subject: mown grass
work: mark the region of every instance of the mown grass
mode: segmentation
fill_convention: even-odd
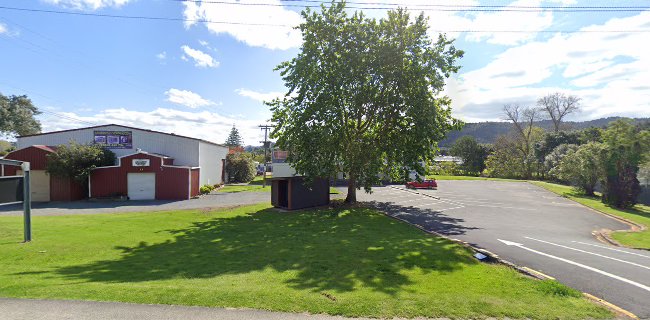
[[[531,280],[504,266],[478,263],[469,250],[441,238],[428,235],[408,225],[366,208],[325,209],[287,213],[269,209],[266,204],[207,212],[201,210],[93,215],[43,216],[34,218],[34,242],[21,245],[22,225],[21,217],[0,217],[0,296],[20,298],[73,299],[264,309],[281,311],[319,313],[348,316],[386,317],[427,317],[474,318],[497,317],[544,319],[606,318],[613,316],[610,312],[582,298],[579,292],[555,282]]]
[[[586,196],[577,191],[573,187],[552,183],[536,181],[532,183],[560,195],[575,201],[596,210],[624,218],[645,226],[649,228],[641,232],[615,232],[611,235],[615,240],[624,245],[635,248],[650,249],[650,206],[637,204],[634,208],[624,210],[612,207],[602,203],[600,197],[592,197]]]

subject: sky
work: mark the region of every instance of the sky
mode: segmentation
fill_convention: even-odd
[[[320,1],[268,0],[0,0],[0,93],[7,95],[27,95],[43,113],[38,116],[44,132],[113,123],[190,136],[223,143],[233,125],[240,131],[246,145],[259,145],[264,136],[258,125],[268,123],[272,114],[263,101],[284,95],[286,90],[276,66],[298,54],[302,41],[300,31],[291,28],[301,22],[300,12],[306,6],[318,5]],[[546,1],[456,0],[349,0],[350,12],[361,9],[370,17],[383,18],[387,9],[398,5],[408,8],[414,16],[422,12],[429,18],[430,35],[435,38],[441,32],[455,39],[454,46],[465,51],[460,72],[448,79],[444,93],[452,98],[453,116],[468,122],[502,120],[502,108],[506,103],[533,106],[540,97],[557,91],[581,97],[582,109],[569,120],[586,120],[609,116],[650,117],[650,3],[646,0],[597,1],[557,0]],[[586,6],[615,6],[628,8],[583,12],[574,10]]]

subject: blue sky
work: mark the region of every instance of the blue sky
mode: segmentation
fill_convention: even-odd
[[[166,0],[0,0],[1,7],[110,15],[159,17],[237,22],[243,24],[209,24],[187,21],[162,21],[110,18],[23,11],[0,8],[0,92],[4,94],[27,94],[45,113],[39,116],[45,131],[73,128],[94,124],[117,123],[199,137],[222,143],[233,123],[239,128],[247,144],[256,144],[262,137],[257,126],[271,116],[262,101],[283,94],[284,88],[279,73],[272,70],[275,66],[297,54],[301,39],[297,31],[281,26],[260,26],[251,24],[294,25],[300,22],[299,8],[286,6],[306,3],[274,0],[241,0],[240,3],[267,4],[272,6],[257,6],[221,3],[235,0],[196,2]],[[648,1],[500,1],[446,0],[434,4],[461,6],[504,5],[511,9],[526,7],[534,12],[496,12],[428,11],[432,35],[444,30],[457,39],[456,46],[466,51],[461,72],[449,80],[445,93],[453,98],[454,115],[467,121],[499,120],[502,105],[509,103],[532,105],[543,94],[559,91],[582,97],[583,111],[572,118],[578,120],[617,115],[650,117],[650,11],[607,12],[567,12],[546,7],[605,6],[649,6]],[[379,2],[399,3],[412,8],[432,2],[396,0]],[[383,17],[385,10],[364,10],[370,16]],[[357,0],[353,5],[368,8],[370,0]],[[513,30],[526,32],[488,32]]]

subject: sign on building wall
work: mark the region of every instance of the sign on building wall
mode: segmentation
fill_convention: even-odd
[[[132,149],[133,146],[132,141],[132,131],[94,131],[94,143],[108,149]]]
[[[150,166],[150,159],[132,159],[132,166],[135,167],[146,167]]]

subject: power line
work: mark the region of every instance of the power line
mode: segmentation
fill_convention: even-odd
[[[134,16],[107,14],[50,10],[0,6],[0,10],[8,10],[28,12],[68,15],[94,17],[140,20],[174,21],[187,22],[193,22],[215,24],[240,25],[245,26],[261,26],[282,27],[291,28],[296,26],[284,24],[252,23],[231,21],[218,21],[203,19],[190,19],[170,17],[140,16]],[[447,32],[452,33],[649,33],[650,29],[626,30],[470,30],[432,30],[430,31],[442,33]],[[196,0],[184,0],[187,1],[198,1]]]
[[[404,4],[380,2],[365,3],[361,2],[346,2],[346,4],[355,4],[358,6],[346,6],[347,9],[380,10],[388,10],[403,6],[405,10],[416,11],[431,11],[454,12],[540,12],[547,11],[570,12],[638,12],[650,10],[650,6],[528,6],[506,5],[454,5],[432,4],[418,4],[410,6],[405,6]],[[328,2],[313,0],[280,0],[286,2],[292,2],[319,3],[318,5],[302,4],[255,3],[249,3],[215,0],[168,0],[175,2],[186,2],[206,4],[234,5],[239,6],[287,7],[310,8],[318,8],[323,4],[329,4]]]

